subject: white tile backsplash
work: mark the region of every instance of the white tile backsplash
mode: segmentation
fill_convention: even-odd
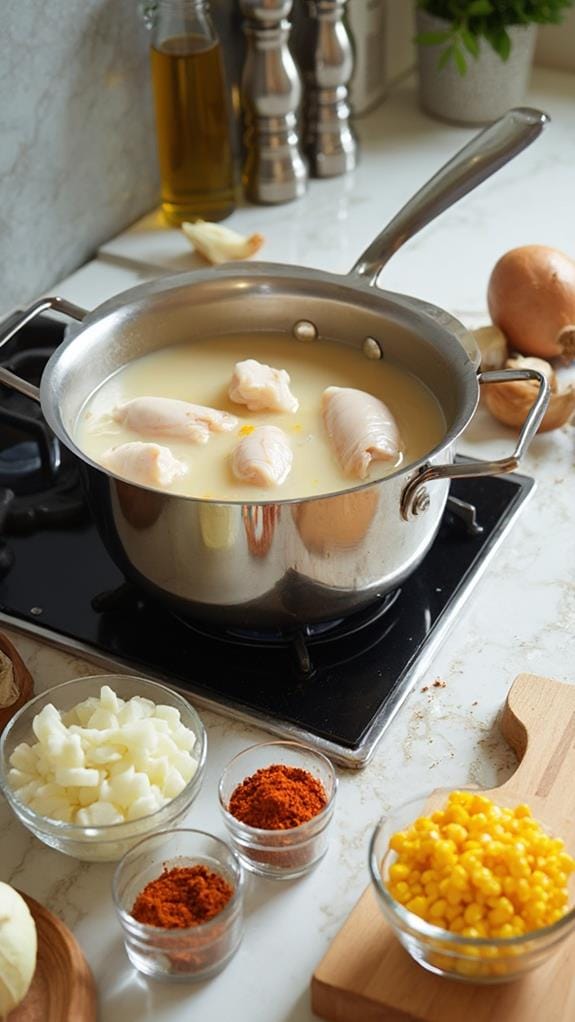
[[[152,207],[157,201],[158,187],[148,63],[148,37],[138,12],[137,0],[21,0],[3,3],[0,38],[0,314],[33,298],[86,260],[100,244]]]

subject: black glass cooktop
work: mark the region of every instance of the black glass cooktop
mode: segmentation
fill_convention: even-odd
[[[532,480],[519,475],[455,481],[437,539],[421,566],[394,595],[347,620],[317,627],[290,636],[208,633],[183,622],[126,583],[105,550],[85,508],[70,459],[65,451],[54,455],[49,434],[39,455],[31,445],[37,441],[39,408],[18,394],[14,425],[5,420],[12,396],[0,389],[0,620],[86,656],[109,668],[119,667],[163,680],[191,694],[195,701],[262,725],[276,734],[294,736],[313,744],[346,765],[363,766],[405,696],[422,675],[463,602],[534,485]],[[38,348],[38,324],[24,335],[25,356],[11,353],[4,363],[12,366],[20,358],[34,365],[29,377],[37,380],[47,344],[45,332]],[[34,484],[21,482],[25,463],[43,477]],[[22,402],[29,404],[32,426],[22,425]],[[61,335],[50,337],[51,351]],[[477,523],[468,505],[476,507]]]
[[[379,734],[423,670],[483,561],[531,487],[531,480],[516,476],[459,482],[452,489],[457,498],[474,503],[483,532],[470,536],[459,519],[446,512],[437,540],[417,572],[404,584],[391,606],[371,623],[357,620],[357,631],[338,637],[329,631],[313,636],[306,646],[311,668],[302,672],[298,642],[281,644],[272,636],[266,646],[244,637],[205,635],[173,617],[170,612],[122,586],[123,579],[105,551],[92,524],[11,537],[9,542],[14,554],[13,565],[0,583],[0,612],[18,627],[47,630],[49,639],[64,647],[78,643],[105,664],[117,663],[171,682],[212,703],[264,721],[272,730],[316,737],[329,745],[334,756],[359,765],[367,759]]]

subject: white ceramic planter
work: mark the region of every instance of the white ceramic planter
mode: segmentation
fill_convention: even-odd
[[[462,77],[452,61],[440,70],[436,67],[444,46],[418,46],[419,98],[422,109],[437,118],[460,124],[481,124],[493,121],[510,108],[523,103],[528,83],[536,37],[536,25],[512,26],[508,29],[513,45],[508,61],[503,61],[484,38],[480,40],[480,51],[477,59],[466,53],[467,73]],[[443,31],[449,28],[449,23],[418,9],[417,16],[417,33]]]

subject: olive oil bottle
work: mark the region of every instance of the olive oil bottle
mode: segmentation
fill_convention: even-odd
[[[230,105],[227,88],[221,46],[212,23],[205,0],[157,0],[153,12],[151,59],[163,211],[170,222],[176,224],[199,218],[215,221],[225,218],[235,208],[235,177],[232,144]]]

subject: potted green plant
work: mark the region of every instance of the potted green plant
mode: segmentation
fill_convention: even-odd
[[[572,6],[574,0],[417,0],[417,31],[420,104],[424,110],[434,116],[458,123],[472,124],[485,123],[498,117],[508,108],[521,104],[526,91],[538,24],[559,23],[566,8]]]

